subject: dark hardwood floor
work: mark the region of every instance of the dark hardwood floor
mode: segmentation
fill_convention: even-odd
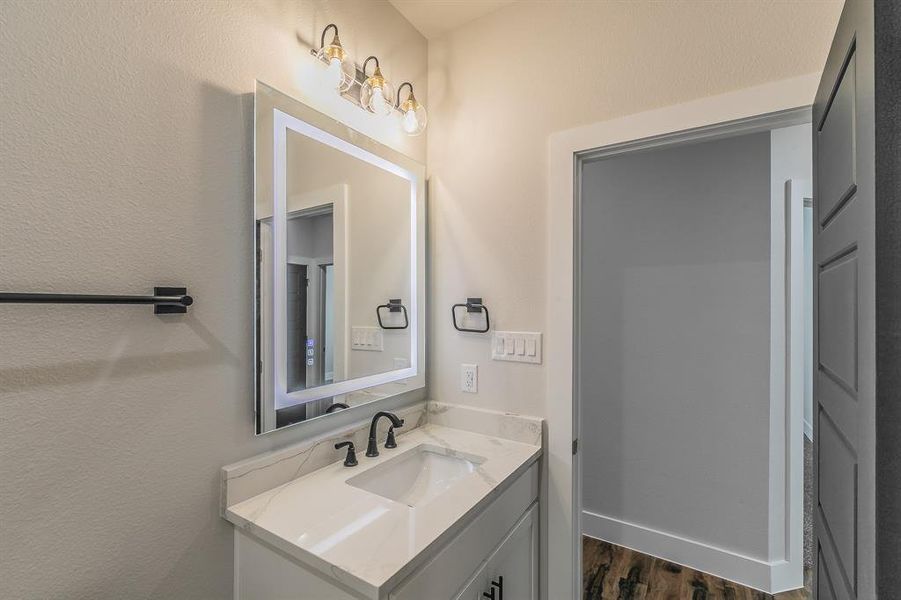
[[[806,588],[773,596],[685,567],[588,537],[583,537],[583,600],[808,600],[810,596]]]

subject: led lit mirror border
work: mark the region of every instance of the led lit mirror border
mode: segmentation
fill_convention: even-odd
[[[286,333],[285,328],[285,292],[286,228],[285,219],[273,219],[274,256],[273,265],[273,329],[271,337],[270,364],[262,364],[259,296],[253,286],[255,391],[254,406],[257,436],[343,412],[327,413],[280,428],[264,429],[258,414],[261,402],[275,403],[275,396],[262,398],[262,369],[268,369],[274,385],[274,394],[284,394],[293,403],[303,403],[342,395],[401,380],[405,383],[404,393],[425,388],[425,167],[412,159],[327,116],[262,82],[257,80],[255,94],[254,211],[254,248],[257,248],[256,207],[265,202],[273,207],[273,215],[286,215],[286,144],[289,130],[308,137],[402,178],[410,182],[411,272],[409,314],[410,346],[410,363],[408,367],[291,392],[287,391],[285,372]],[[254,280],[259,283],[258,261],[254,255]],[[366,403],[371,404],[399,394],[389,394]]]

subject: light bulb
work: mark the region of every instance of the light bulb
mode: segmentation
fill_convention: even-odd
[[[386,116],[392,113],[394,109],[394,104],[395,94],[393,86],[383,77],[377,62],[375,69],[372,75],[367,77],[360,90],[360,104],[367,110],[375,114]],[[367,62],[370,60],[378,60],[374,57],[369,57],[363,68],[365,72]]]
[[[370,105],[373,111],[377,114],[384,115],[388,113],[389,107],[385,99],[382,89],[379,87],[373,89],[372,93],[372,97],[370,101]]]
[[[405,132],[409,134],[414,134],[418,132],[419,122],[414,109],[410,108],[404,114],[402,121],[402,126]]]
[[[412,85],[411,87],[410,94],[406,100],[398,104],[398,109],[401,114],[401,127],[406,134],[413,136],[419,135],[425,130],[428,118],[425,108],[416,99],[412,92]],[[401,86],[407,85],[411,84],[406,83]]]
[[[336,89],[340,88],[344,79],[344,75],[342,67],[342,61],[337,57],[333,57],[329,62],[326,72],[326,77],[329,84]]]

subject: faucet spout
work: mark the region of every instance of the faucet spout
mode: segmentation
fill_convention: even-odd
[[[379,419],[383,417],[387,418],[391,421],[393,428],[399,428],[403,426],[404,420],[389,412],[381,411],[374,415],[370,427],[368,444],[366,454],[367,457],[375,457],[379,455],[377,440],[377,427]]]

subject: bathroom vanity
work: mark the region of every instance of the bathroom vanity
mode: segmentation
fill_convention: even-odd
[[[397,437],[397,449],[382,449],[377,458],[358,457],[358,467],[344,467],[343,459],[226,508],[225,517],[235,525],[235,597],[242,599],[290,598],[324,600],[365,599],[419,600],[460,599],[526,600],[538,597],[538,495],[540,446],[474,433],[430,423]]]
[[[291,426],[303,442],[223,468],[221,515],[234,525],[234,591],[238,599],[359,600],[532,600],[538,596],[538,499],[542,425],[539,419],[425,402],[425,167],[258,81],[255,97],[254,318],[255,430],[260,435]],[[343,453],[353,443],[355,456]]]

